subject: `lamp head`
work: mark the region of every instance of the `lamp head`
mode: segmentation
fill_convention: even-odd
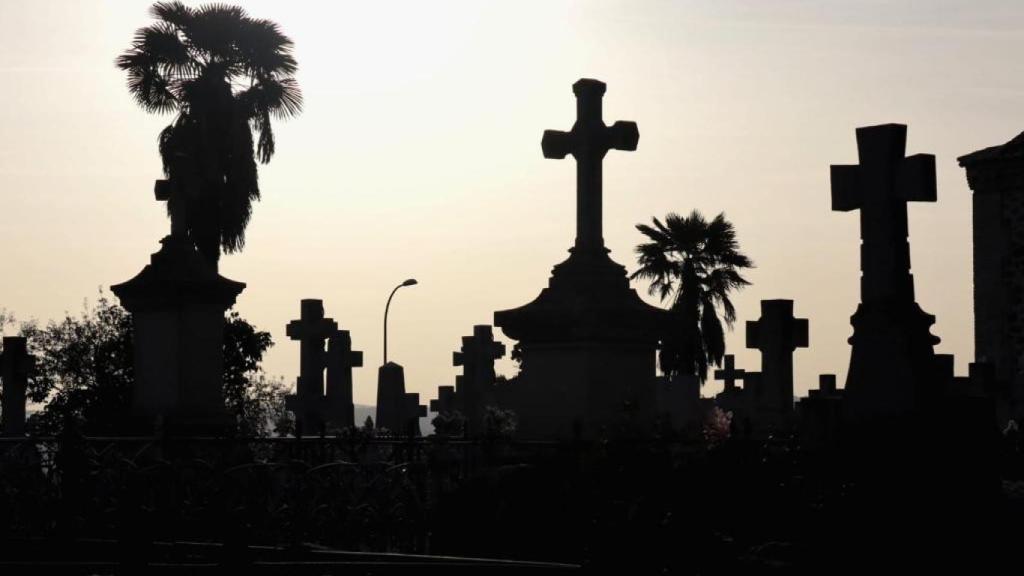
[[[400,285],[405,286],[412,286],[418,284],[417,280],[415,279],[407,279]]]

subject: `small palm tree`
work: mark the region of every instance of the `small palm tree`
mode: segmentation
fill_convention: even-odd
[[[676,319],[663,339],[659,360],[663,372],[670,377],[680,373],[697,376],[703,384],[710,364],[720,365],[725,353],[725,342],[722,321],[731,329],[737,317],[729,293],[750,284],[739,272],[753,266],[752,260],[740,252],[733,225],[721,213],[709,222],[696,210],[684,218],[672,212],[666,216],[664,223],[653,217],[653,226],[639,224],[636,228],[651,241],[636,246],[639,268],[630,277],[650,280],[649,294],[660,296],[661,301],[671,300],[670,311]]]
[[[159,21],[137,31],[131,47],[116,59],[116,65],[127,72],[129,90],[139,105],[149,112],[161,113],[178,112],[175,121],[161,132],[159,142],[164,172],[188,197],[185,213],[185,230],[202,254],[216,266],[222,249],[226,254],[240,250],[245,244],[245,230],[252,213],[252,202],[260,198],[256,160],[266,164],[276,151],[270,116],[283,119],[301,112],[302,94],[293,76],[298,66],[292,54],[292,42],[273,21],[250,18],[243,9],[218,3],[192,9],[176,1],[154,3],[150,14]],[[181,200],[175,193],[167,204],[170,213]],[[253,128],[259,133],[254,147]]]

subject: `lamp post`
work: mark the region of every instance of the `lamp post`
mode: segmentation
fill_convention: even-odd
[[[383,364],[387,365],[387,323],[388,313],[391,301],[395,293],[402,287],[415,285],[418,283],[416,279],[407,279],[393,289],[387,301],[384,317],[384,325],[383,348],[384,359]]]

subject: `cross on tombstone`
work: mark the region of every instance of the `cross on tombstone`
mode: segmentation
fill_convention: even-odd
[[[359,351],[353,351],[350,333],[346,330],[337,330],[329,338],[326,365],[326,397],[334,420],[342,427],[354,427],[353,385],[352,368],[363,366],[363,353]]]
[[[856,135],[860,165],[831,165],[832,210],[837,211],[861,210],[861,296],[864,303],[891,301],[913,302],[914,295],[908,244],[907,201],[935,202],[936,195],[935,156],[928,154],[905,155],[907,127],[899,123],[857,128]]]
[[[494,361],[504,356],[506,350],[504,344],[494,341],[491,325],[475,325],[472,336],[463,337],[461,350],[453,353],[453,365],[463,367],[463,375],[456,377],[456,402],[467,422],[468,432],[475,433],[482,430],[485,404],[494,401],[491,394],[495,379]]]
[[[808,320],[793,318],[793,300],[761,300],[761,318],[756,321],[748,321],[746,325],[746,347],[760,350],[762,358],[761,380],[756,393],[759,399],[759,408],[763,408],[783,414],[791,413],[793,405],[793,353],[795,349],[808,347]]]
[[[561,159],[570,153],[575,157],[577,165],[577,227],[574,251],[588,252],[601,250],[604,246],[602,232],[602,161],[606,153],[612,149],[628,151],[636,150],[639,136],[636,122],[618,121],[610,127],[605,125],[602,116],[602,99],[607,87],[604,83],[594,79],[581,79],[572,86],[577,102],[577,119],[570,132],[545,130],[542,141],[544,158]]]
[[[24,434],[26,413],[25,407],[28,373],[32,364],[32,359],[27,350],[27,339],[23,337],[3,337],[3,351],[0,355],[0,412],[0,433],[4,436],[20,436]]]
[[[324,372],[326,361],[324,345],[326,339],[337,332],[337,324],[333,319],[325,318],[322,299],[302,299],[300,319],[291,321],[286,328],[286,333],[289,338],[300,342],[300,374],[297,380],[296,393],[292,398],[291,408],[299,419],[315,420],[319,423],[318,415],[314,411],[316,405],[324,396]]]
[[[438,398],[430,400],[430,411],[435,413],[450,412],[457,409],[455,405],[455,386],[442,385],[438,387]]]
[[[714,379],[719,380],[725,382],[724,391],[732,391],[736,389],[735,382],[738,380],[742,381],[747,373],[744,369],[735,369],[735,357],[731,353],[724,356],[724,368],[714,371]]]

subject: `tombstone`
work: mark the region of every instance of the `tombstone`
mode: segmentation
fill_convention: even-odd
[[[345,330],[338,330],[331,335],[328,341],[328,345],[326,369],[326,396],[328,412],[326,420],[330,423],[342,428],[350,428],[355,425],[354,418],[353,383],[352,368],[363,366],[363,353],[359,351],[353,351],[350,333]]]
[[[431,400],[429,405],[430,411],[438,414],[442,413],[451,412],[458,410],[456,399],[455,386],[443,385],[438,387],[438,398]]]
[[[991,365],[997,386],[994,395],[999,426],[1005,426],[1009,419],[1024,420],[1024,322],[1024,296],[1020,288],[1024,283],[1024,132],[1005,144],[988,148],[960,157],[959,164],[965,169],[969,186],[972,191],[973,237],[974,327],[975,356],[977,360]]]
[[[837,389],[836,384],[836,376],[832,374],[820,374],[819,379],[819,385],[817,390],[810,390],[808,396],[799,400],[797,407],[799,419],[799,429],[801,442],[804,447],[815,449],[835,446],[839,440],[842,427],[842,410],[843,390]]]
[[[809,395],[813,397],[840,397],[843,391],[836,388],[837,379],[835,374],[821,374],[819,377],[819,386],[817,390],[810,390]]]
[[[220,434],[228,431],[234,426],[223,399],[223,335],[225,311],[232,306],[246,284],[223,278],[199,253],[185,231],[186,193],[176,181],[158,181],[155,190],[157,199],[171,203],[171,234],[161,240],[161,248],[139,274],[126,282],[110,287],[123,306],[132,314],[133,326],[135,384],[132,393],[131,418],[142,431],[151,432],[157,424],[167,433],[191,435]]]
[[[26,410],[26,392],[28,381],[28,374],[32,364],[32,359],[27,350],[27,339],[23,337],[3,337],[3,350],[0,354],[0,435],[9,437],[23,436],[25,432]]]
[[[295,414],[297,434],[303,431],[324,433],[326,426],[326,412],[324,388],[324,373],[327,363],[327,355],[325,351],[325,341],[337,331],[337,324],[332,318],[325,318],[322,300],[304,298],[301,302],[301,312],[300,319],[291,321],[286,328],[286,333],[289,338],[300,342],[300,374],[296,381],[296,394],[285,396],[286,408]]]
[[[390,361],[379,368],[376,414],[376,425],[378,429],[384,428],[396,435],[408,434],[410,430],[414,436],[419,436],[419,426],[418,419],[426,415],[426,407],[419,404],[419,393],[406,393],[404,378],[404,370],[402,366]]]
[[[544,157],[560,159],[572,154],[576,161],[576,238],[568,259],[554,267],[549,283],[536,299],[522,307],[496,312],[493,321],[508,337],[519,341],[523,364],[508,406],[517,414],[520,434],[525,437],[572,437],[578,432],[590,436],[627,428],[652,430],[657,412],[655,352],[664,326],[669,324],[668,312],[646,304],[630,286],[624,267],[611,260],[602,238],[602,161],[608,150],[636,150],[639,134],[635,122],[617,122],[610,128],[603,123],[601,110],[605,83],[584,78],[573,85],[578,115],[571,132],[545,131],[542,141]]]
[[[495,403],[494,395],[495,375],[494,362],[505,355],[505,344],[494,341],[491,326],[487,325],[474,325],[473,336],[463,337],[461,350],[453,353],[453,365],[463,367],[463,374],[456,377],[455,396],[458,409],[466,419],[467,435],[481,434],[484,429],[484,411],[487,406]]]
[[[761,300],[761,318],[756,321],[747,321],[746,326],[746,347],[760,350],[762,364],[760,384],[755,391],[755,404],[759,415],[772,420],[785,419],[792,413],[794,400],[793,387],[793,354],[796,348],[806,348],[808,344],[808,320],[793,318],[793,300]]]
[[[724,381],[723,391],[715,396],[715,404],[724,411],[732,413],[734,422],[747,428],[752,427],[752,421],[755,411],[755,395],[760,387],[761,373],[748,371],[735,368],[735,355],[727,354],[724,358],[723,368],[714,371],[714,379]],[[737,387],[736,382],[742,382],[742,387]]]
[[[915,300],[909,253],[907,215],[907,201],[936,201],[935,156],[922,154],[905,157],[906,126],[890,124],[856,129],[860,165],[831,167],[832,199],[833,211],[861,210],[861,302],[851,320],[854,331],[850,339],[851,357],[845,390],[844,410],[850,421],[893,420],[918,411],[936,395],[932,380],[934,372],[934,346],[940,340],[928,332],[935,318],[921,310]]]

